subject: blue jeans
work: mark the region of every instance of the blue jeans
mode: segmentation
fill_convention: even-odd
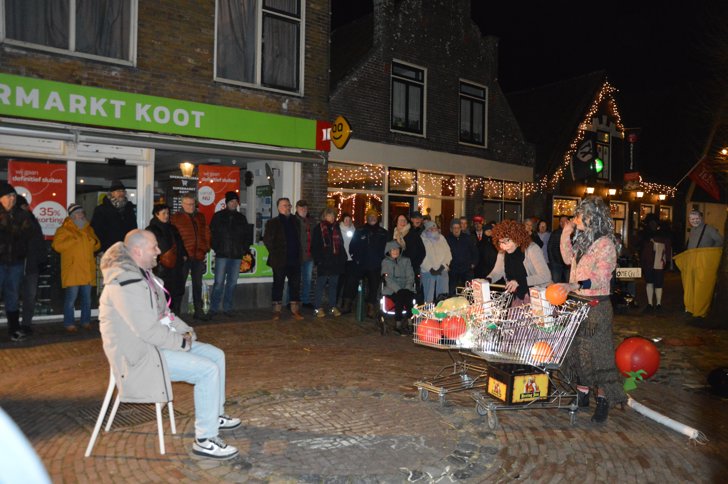
[[[233,306],[233,296],[237,284],[241,259],[235,259],[229,258],[215,257],[215,275],[210,306],[210,313],[218,312],[222,298],[223,311],[228,312],[232,310]]]
[[[172,382],[182,381],[194,385],[195,425],[195,434],[197,439],[204,439],[217,436],[219,423],[218,417],[224,413],[225,393],[225,355],[223,351],[212,345],[195,341],[189,352],[161,349],[161,353],[165,358]]]
[[[433,302],[436,297],[442,294],[447,294],[449,290],[449,277],[447,269],[443,271],[440,275],[432,275],[429,271],[421,273],[421,280],[423,288],[424,298],[424,302]]]
[[[81,298],[81,317],[80,322],[82,325],[86,325],[90,323],[91,302],[91,285],[85,285],[81,286],[70,286],[65,288],[64,309],[64,326],[66,327],[73,326],[75,321],[75,302],[80,292]]]
[[[336,296],[338,283],[339,275],[318,275],[316,280],[314,305],[316,309],[322,308],[322,299],[325,287],[328,283],[328,288],[327,295],[329,307],[331,309],[335,307],[337,302]]]
[[[310,304],[310,299],[311,287],[313,267],[313,259],[306,261],[301,264],[301,280],[302,278],[301,287],[301,300],[302,304]]]

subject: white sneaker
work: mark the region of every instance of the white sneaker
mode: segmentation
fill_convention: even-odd
[[[241,425],[241,421],[239,418],[235,418],[231,417],[225,414],[219,416],[219,430],[231,430],[236,428]]]
[[[235,457],[239,452],[236,447],[227,444],[218,436],[207,439],[195,439],[193,446],[193,453],[200,456],[223,460]]]

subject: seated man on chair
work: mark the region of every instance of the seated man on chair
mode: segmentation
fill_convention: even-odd
[[[128,233],[123,242],[117,242],[106,251],[101,261],[104,286],[99,305],[99,318],[104,350],[112,368],[122,402],[167,402],[173,400],[171,381],[184,381],[194,385],[195,423],[196,438],[193,447],[194,454],[217,459],[227,459],[238,455],[238,449],[226,444],[219,436],[219,430],[229,430],[240,426],[240,420],[224,414],[225,390],[225,353],[214,346],[196,341],[195,331],[169,309],[169,304],[162,281],[154,276],[151,270],[156,264],[160,252],[153,232],[135,229]]]

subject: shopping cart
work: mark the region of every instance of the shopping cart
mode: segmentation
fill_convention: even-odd
[[[480,334],[480,328],[492,325],[492,321],[501,319],[512,299],[512,295],[504,292],[493,293],[488,302],[473,303],[467,288],[458,288],[457,293],[466,299],[461,307],[446,311],[431,303],[417,306],[413,310],[413,341],[417,344],[447,351],[452,363],[441,368],[434,377],[420,380],[414,383],[422,400],[428,400],[430,393],[438,395],[440,403],[444,405],[446,394],[468,390],[484,389],[487,383],[487,367],[482,359],[468,352],[475,342],[474,335]]]
[[[498,424],[496,412],[500,410],[519,410],[533,408],[565,408],[569,410],[571,423],[575,423],[577,407],[577,395],[575,386],[560,370],[579,327],[588,314],[590,302],[582,300],[569,300],[561,306],[553,306],[541,301],[509,309],[502,319],[493,320],[486,326],[481,326],[474,337],[473,353],[487,361],[488,381],[485,389],[490,399],[478,391],[471,394],[476,403],[476,412],[482,416],[487,415],[489,428],[495,429]]]

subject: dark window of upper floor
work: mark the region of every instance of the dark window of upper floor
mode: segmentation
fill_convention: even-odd
[[[425,105],[426,73],[425,69],[393,61],[391,73],[391,130],[423,135],[425,134]]]
[[[486,147],[487,88],[483,86],[469,82],[461,81],[459,88],[460,111],[459,140],[462,143]]]
[[[2,20],[0,24],[2,42],[42,50],[124,64],[135,64],[136,36],[137,0],[0,0]]]
[[[216,0],[216,33],[215,80],[279,91],[303,94],[302,80],[301,50],[303,43],[303,0]]]

